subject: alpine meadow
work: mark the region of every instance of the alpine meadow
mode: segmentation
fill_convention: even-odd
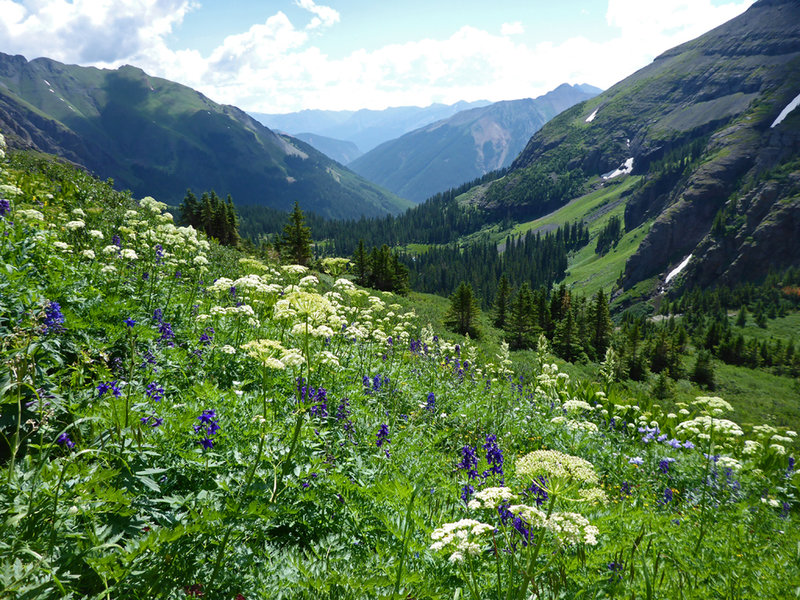
[[[604,91],[586,83],[562,84],[539,97],[492,102],[467,96],[456,104],[353,111],[247,112],[133,66],[100,68],[0,53],[0,599],[590,600],[800,599],[800,242],[800,4],[794,0],[757,0],[736,17],[669,50]],[[338,22],[339,12],[307,0],[289,6],[315,15],[307,28],[274,38],[297,44]]]

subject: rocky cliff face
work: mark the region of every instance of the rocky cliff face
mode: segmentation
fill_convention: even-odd
[[[694,256],[684,278],[696,277],[695,283],[708,284],[714,272],[718,275],[760,277],[769,269],[768,255],[751,244],[777,250],[780,244],[768,240],[770,234],[782,240],[792,229],[791,186],[785,181],[772,187],[766,185],[775,169],[792,169],[786,165],[798,156],[797,132],[800,107],[773,128],[775,119],[800,90],[800,4],[795,0],[761,0],[740,16],[698,38],[667,51],[645,67],[603,93],[560,114],[533,136],[505,178],[494,183],[482,198],[483,208],[529,220],[557,208],[591,187],[603,185],[605,175],[632,159],[631,174],[644,176],[640,187],[626,199],[626,229],[653,221],[645,238],[625,267],[622,282],[625,289],[653,276],[663,275],[691,252]],[[763,212],[742,208],[752,226],[731,232],[722,255],[708,236],[717,217],[744,196],[763,188],[763,199],[755,203]],[[717,266],[701,267],[701,262],[721,256],[730,261],[723,274]],[[776,194],[768,210],[762,205]]]

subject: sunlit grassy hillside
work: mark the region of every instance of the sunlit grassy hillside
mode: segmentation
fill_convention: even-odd
[[[763,424],[743,430],[728,418],[731,407],[721,398],[700,396],[664,412],[650,402],[637,402],[599,375],[597,384],[561,371],[543,343],[516,366],[497,342],[492,353],[428,325],[444,307],[431,297],[399,298],[355,287],[345,274],[259,260],[209,241],[190,228],[181,228],[152,197],[136,201],[80,172],[38,157],[19,155],[0,164],[0,434],[0,597],[6,598],[532,598],[785,598],[800,594],[796,432]]]

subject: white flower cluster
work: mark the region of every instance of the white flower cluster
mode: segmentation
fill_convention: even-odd
[[[718,419],[714,418],[709,415],[701,415],[690,420],[679,423],[676,427],[676,433],[685,437],[696,437],[703,440],[708,439],[713,431],[715,435],[721,438],[735,438],[743,436],[743,432],[739,425],[727,419]]]
[[[587,518],[580,514],[571,512],[553,512],[548,516],[542,511],[537,508],[524,505],[511,505],[508,510],[522,519],[532,528],[543,528],[552,534],[559,544],[570,545],[582,543],[589,545],[597,545],[598,527],[591,525]]]
[[[517,461],[515,467],[518,476],[528,479],[541,476],[574,481],[593,485],[597,484],[599,480],[592,464],[584,459],[553,450],[537,450],[524,456]]]
[[[719,397],[712,397],[702,396],[697,398],[691,403],[694,405],[699,407],[714,416],[719,416],[727,412],[731,412],[735,409],[727,402]]]
[[[276,370],[281,370],[301,365],[304,361],[303,357],[297,350],[284,348],[278,341],[266,339],[258,339],[245,343],[240,347],[245,351],[247,355],[257,360],[265,367]]]
[[[467,507],[473,510],[482,509],[495,509],[502,504],[510,500],[518,498],[518,496],[512,492],[510,488],[506,487],[489,487],[475,493],[472,499],[468,502]]]
[[[449,560],[453,562],[462,562],[466,556],[478,556],[481,552],[481,538],[496,530],[493,526],[471,519],[463,519],[457,522],[447,523],[432,532],[431,537],[435,542],[429,548],[434,551],[452,551]]]

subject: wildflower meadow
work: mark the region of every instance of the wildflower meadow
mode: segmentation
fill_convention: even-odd
[[[179,227],[165,205],[149,197],[137,201],[72,167],[22,153],[2,160],[0,183],[0,598],[378,598],[429,599],[684,598],[800,598],[800,543],[796,432],[768,425],[744,426],[724,398],[700,397],[667,413],[647,398],[630,398],[606,381],[576,381],[560,370],[542,337],[523,378],[506,346],[493,354],[467,337],[451,337],[418,317],[409,299],[358,287],[341,270],[272,263],[220,245],[189,227]]]

